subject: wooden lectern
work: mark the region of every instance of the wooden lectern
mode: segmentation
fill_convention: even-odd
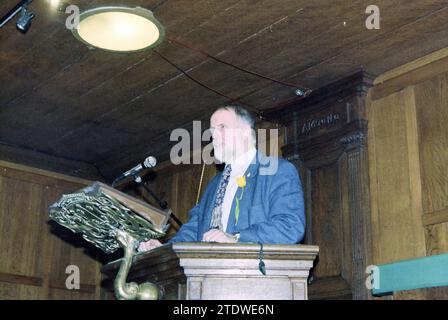
[[[148,281],[157,285],[162,294],[160,298],[171,300],[227,300],[231,299],[246,300],[300,300],[307,299],[307,281],[309,274],[319,250],[317,246],[293,245],[264,245],[261,251],[261,244],[248,244],[198,243],[181,243],[167,244],[147,252],[136,254],[133,258],[132,266],[128,276],[128,281],[134,281],[140,283]],[[113,291],[113,283],[120,266],[121,261],[117,260],[106,265],[101,269],[104,276],[103,286],[108,290]],[[263,275],[259,268],[260,261],[264,262],[266,275]]]

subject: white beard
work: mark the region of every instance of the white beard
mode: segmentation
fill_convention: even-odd
[[[230,152],[227,150],[226,150],[221,146],[218,147],[214,146],[214,157],[219,161],[223,163],[227,163],[231,158],[231,152]]]

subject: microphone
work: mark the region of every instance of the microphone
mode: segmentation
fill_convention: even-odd
[[[148,168],[152,168],[156,166],[157,162],[156,158],[152,156],[148,156],[145,160],[129,170],[120,175],[119,177],[115,179],[111,186],[115,185],[117,181],[121,180],[129,176],[134,176],[141,172],[142,171]]]

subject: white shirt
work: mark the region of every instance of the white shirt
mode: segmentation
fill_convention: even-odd
[[[222,223],[224,232],[227,228],[228,222],[230,215],[233,202],[238,187],[237,183],[237,179],[245,174],[249,166],[255,158],[256,154],[256,149],[252,147],[249,151],[235,159],[232,163],[230,163],[232,169],[224,197],[222,207]]]

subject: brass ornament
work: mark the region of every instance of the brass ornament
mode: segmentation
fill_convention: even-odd
[[[158,238],[164,235],[169,225],[165,225],[161,228],[156,228],[151,221],[142,217],[136,212],[102,191],[102,184],[96,183],[78,192],[62,196],[60,200],[49,207],[49,215],[52,220],[76,233],[81,233],[84,239],[109,254],[114,252],[121,247],[124,251],[124,257],[114,284],[116,299],[145,299],[152,300],[160,298],[159,289],[155,284],[149,283],[138,284],[134,283],[126,283],[126,279],[139,243]]]

